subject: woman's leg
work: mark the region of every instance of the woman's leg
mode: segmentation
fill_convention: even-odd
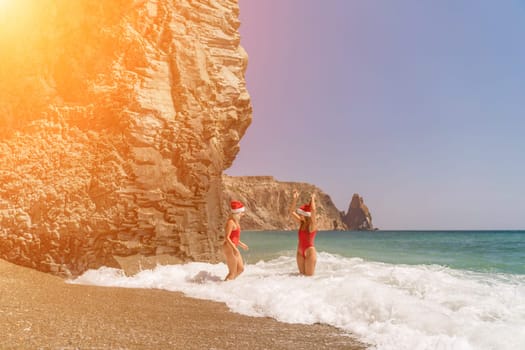
[[[300,274],[305,274],[305,259],[299,250],[298,250],[296,254],[297,265],[299,270]]]
[[[236,258],[236,275],[235,277],[239,276],[244,270],[244,265],[243,260],[241,254],[239,254]]]
[[[225,280],[233,280],[237,275],[237,260],[231,247],[227,244],[223,244],[223,251],[229,271],[227,277],[226,275]]]
[[[309,247],[305,252],[305,264],[304,262],[305,270],[305,275],[310,276],[314,275],[316,266],[317,256],[316,252],[315,247]]]

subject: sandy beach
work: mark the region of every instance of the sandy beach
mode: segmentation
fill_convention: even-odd
[[[323,325],[302,325],[281,323],[269,318],[248,317],[230,312],[224,304],[189,298],[177,293],[158,290],[110,288],[66,284],[63,279],[0,260],[0,349],[312,349],[366,349],[364,345],[335,328]]]

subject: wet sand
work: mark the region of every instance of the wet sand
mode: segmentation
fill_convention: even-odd
[[[185,297],[179,293],[157,290],[112,288],[65,284],[63,279],[0,260],[0,349],[352,349],[366,349],[364,345],[335,328],[323,325],[298,325],[281,323],[269,318],[249,317],[230,312],[224,304]]]

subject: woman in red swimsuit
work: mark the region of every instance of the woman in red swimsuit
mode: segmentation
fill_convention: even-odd
[[[305,204],[296,210],[295,210],[299,193],[298,191],[294,190],[293,195],[293,200],[290,209],[290,214],[300,225],[298,235],[298,245],[296,257],[298,268],[300,273],[307,276],[312,276],[315,271],[317,257],[314,242],[315,236],[317,232],[316,213],[315,194],[311,194],[311,199],[309,204]]]
[[[240,236],[241,228],[239,222],[245,210],[244,206],[241,202],[235,201],[230,202],[231,209],[231,213],[225,225],[225,239],[223,245],[223,252],[225,256],[229,272],[225,279],[226,280],[233,280],[244,271],[244,267],[242,257],[237,247],[238,245],[245,250],[249,249],[247,245],[240,241]]]

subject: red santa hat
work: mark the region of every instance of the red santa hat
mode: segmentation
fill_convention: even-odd
[[[300,215],[308,217],[311,217],[311,209],[310,204],[304,204],[299,208],[297,209],[297,213]]]
[[[231,212],[234,213],[240,213],[245,211],[245,207],[244,206],[241,202],[237,201],[231,201],[230,205],[231,207]]]

